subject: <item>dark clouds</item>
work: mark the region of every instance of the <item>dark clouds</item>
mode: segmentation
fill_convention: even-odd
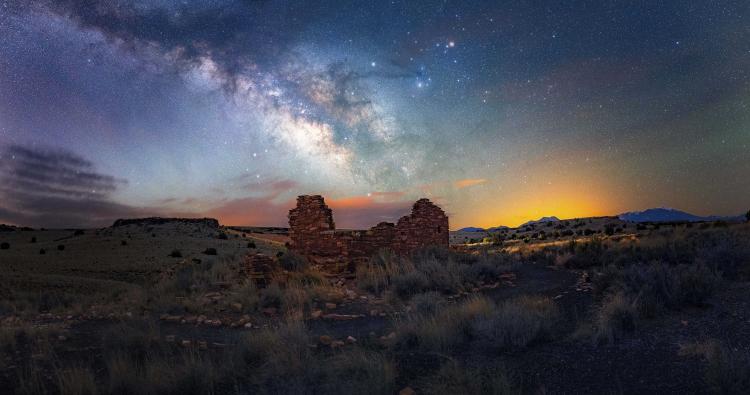
[[[98,173],[91,162],[73,153],[56,149],[44,149],[12,145],[5,148],[0,158],[0,213],[0,222],[8,222],[25,225],[55,227],[98,226],[108,225],[116,218],[142,215],[152,211],[133,207],[115,202],[110,197],[119,187],[125,185],[126,181],[104,174]]]

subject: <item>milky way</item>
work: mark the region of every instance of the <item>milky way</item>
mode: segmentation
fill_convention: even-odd
[[[405,2],[169,1],[0,1],[0,222],[39,226],[103,225],[122,215],[211,215],[228,224],[284,225],[286,212],[297,194],[321,193],[340,214],[337,223],[347,228],[399,217],[417,197],[427,196],[445,207],[451,216],[451,227],[513,225],[544,215],[568,217],[610,214],[656,206],[670,206],[702,214],[739,214],[750,206],[750,5],[745,1],[611,2],[607,1]]]

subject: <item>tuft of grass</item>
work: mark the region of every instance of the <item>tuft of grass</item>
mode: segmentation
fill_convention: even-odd
[[[500,395],[505,394],[518,394],[522,392],[513,387],[511,378],[505,369],[495,366],[480,368],[465,368],[455,361],[451,360],[441,365],[440,369],[434,374],[425,379],[419,387],[424,393],[433,394],[464,394],[469,395],[496,394]]]
[[[679,354],[685,356],[698,356],[706,359],[705,378],[712,392],[719,394],[746,394],[750,384],[750,355],[746,350],[734,349],[722,344],[716,340],[712,339],[702,342],[693,343],[680,346]]]
[[[277,283],[272,283],[267,287],[262,290],[260,294],[260,306],[264,308],[272,307],[275,308],[281,308],[283,304],[285,295]]]
[[[307,261],[304,257],[293,252],[289,252],[279,257],[279,263],[281,267],[285,270],[290,271],[297,271],[295,272],[303,271],[307,269],[309,265]]]
[[[29,364],[18,370],[16,380],[16,386],[15,391],[20,394],[32,395],[47,394],[47,386],[40,367],[32,364]]]
[[[76,367],[71,368],[65,368],[56,370],[57,387],[58,391],[62,395],[94,395],[98,393],[98,391],[94,375],[88,368]]]
[[[507,301],[498,306],[488,314],[478,317],[474,324],[478,337],[484,346],[498,350],[525,347],[534,342],[552,339],[553,329],[559,319],[559,312],[552,300],[545,297],[531,297],[525,296]]]
[[[449,306],[432,314],[425,315],[416,313],[409,314],[405,319],[396,323],[396,347],[404,349],[420,349],[425,351],[442,352],[454,349],[465,344],[474,337],[474,321],[479,317],[489,315],[494,306],[490,300],[482,297],[474,297],[455,305]]]
[[[596,329],[594,333],[595,340],[602,342],[612,342],[621,337],[624,333],[633,332],[636,328],[638,314],[634,302],[622,293],[618,293],[607,298],[599,312],[596,321]]]
[[[396,372],[395,365],[380,352],[357,349],[335,354],[332,358],[325,361],[325,365],[320,373],[322,384],[320,389],[322,393],[365,394],[388,394],[395,393],[396,388],[395,384]]]

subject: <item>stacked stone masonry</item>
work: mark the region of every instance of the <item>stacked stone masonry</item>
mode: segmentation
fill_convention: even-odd
[[[442,209],[426,199],[420,199],[413,206],[411,214],[400,218],[396,225],[384,221],[367,230],[336,231],[331,208],[326,205],[321,195],[304,195],[298,197],[296,207],[289,212],[290,238],[290,249],[295,252],[308,258],[311,262],[334,268],[352,268],[356,263],[366,261],[380,249],[389,249],[401,255],[407,255],[414,251],[427,246],[439,246],[448,247],[449,237],[449,229],[448,218]]]

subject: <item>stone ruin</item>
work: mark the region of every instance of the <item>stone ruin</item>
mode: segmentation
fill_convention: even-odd
[[[249,254],[244,257],[242,268],[248,278],[252,279],[258,287],[263,288],[270,284],[273,276],[279,269],[279,263],[271,257],[260,253],[256,253],[254,254]]]
[[[421,199],[414,203],[411,214],[400,218],[396,224],[386,222],[382,222],[367,230],[336,230],[331,209],[326,205],[321,195],[304,195],[297,198],[297,206],[289,212],[289,222],[290,250],[307,258],[310,262],[335,270],[352,270],[357,263],[365,262],[380,249],[389,249],[400,255],[407,255],[418,249],[428,246],[442,246],[447,248],[449,244],[449,227],[448,218],[442,209],[426,199]]]

